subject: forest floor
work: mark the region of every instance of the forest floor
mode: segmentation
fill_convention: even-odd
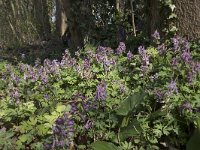
[[[22,62],[30,64],[34,64],[35,60],[38,58],[40,58],[42,60],[47,59],[45,58],[52,59],[61,59],[62,55],[62,54],[66,48],[61,41],[55,40],[50,40],[48,41],[38,41],[34,43],[20,47],[16,48],[11,48],[1,49],[0,52],[0,61],[6,61],[13,64],[18,64],[16,63]]]

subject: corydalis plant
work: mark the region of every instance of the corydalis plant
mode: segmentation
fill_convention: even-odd
[[[105,82],[101,82],[100,85],[99,83],[96,89],[95,101],[96,100],[100,100],[98,101],[105,100],[106,100],[107,96],[107,94],[106,90],[107,86]]]
[[[117,47],[116,52],[119,56],[120,55],[125,52],[126,48],[125,43],[124,42],[120,42],[118,48]]]

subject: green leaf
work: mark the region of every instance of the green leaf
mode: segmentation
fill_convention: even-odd
[[[135,93],[133,94],[126,99],[120,106],[116,112],[118,115],[126,116],[127,115],[134,109],[136,109],[137,106],[143,102],[145,94],[143,93]]]
[[[119,133],[119,137],[121,141],[123,141],[127,138],[133,136],[139,136],[141,134],[142,130],[142,128],[140,126],[139,122],[135,119],[134,118],[133,122],[132,122],[126,127],[121,129],[121,132]]]
[[[69,105],[65,106],[67,105],[58,104],[56,110],[56,111],[60,113],[68,111],[67,112],[70,110],[71,106]]]
[[[197,128],[194,133],[190,139],[187,143],[186,148],[186,150],[199,150],[200,146],[200,141],[199,143],[200,135],[200,119],[198,119],[197,122]]]
[[[190,139],[187,143],[186,148],[186,150],[199,150],[200,146],[200,141],[199,143],[200,135],[200,131],[198,130],[196,130]]]
[[[102,141],[97,141],[93,143],[92,142],[91,147],[95,150],[119,150],[119,148],[113,144],[108,142]]]

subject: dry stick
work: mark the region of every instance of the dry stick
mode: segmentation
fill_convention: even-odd
[[[136,31],[135,22],[134,15],[133,4],[133,0],[130,0],[131,10],[132,17],[132,21],[133,33],[135,37],[136,35]]]

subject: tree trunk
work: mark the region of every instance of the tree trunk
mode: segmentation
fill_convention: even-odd
[[[160,4],[159,0],[150,0],[146,3],[148,3],[148,6],[149,10],[148,8],[149,15],[147,25],[148,26],[147,28],[148,32],[147,30],[148,33],[147,33],[151,38],[151,34],[154,33],[155,30],[160,30],[161,26],[160,25],[161,21],[160,10]]]
[[[123,0],[116,0],[116,10],[121,13],[124,13],[125,5],[125,1]]]
[[[200,38],[200,1],[198,0],[174,0],[174,3],[176,7],[175,10],[176,15],[177,13],[177,20],[176,24],[178,28],[179,32],[177,33],[180,34],[181,36],[185,36],[189,38],[188,39],[192,40],[195,39]]]
[[[62,0],[56,0],[56,31],[58,35],[58,36],[62,38],[64,35],[68,27],[67,22],[67,18],[63,2]]]
[[[73,48],[71,49],[76,50],[83,47],[84,45],[84,41],[83,34],[81,30],[80,25],[81,24],[83,20],[81,14],[81,12],[79,12],[79,15],[75,14],[76,9],[79,9],[76,7],[79,7],[80,10],[81,4],[80,2],[78,6],[76,6],[75,7],[75,2],[72,0],[62,0],[64,9],[67,17],[68,18],[67,23],[69,26],[69,31],[71,35],[71,39],[70,48]],[[73,10],[70,9],[72,8]]]
[[[34,0],[35,14],[36,26],[38,33],[40,37],[40,38],[45,39],[47,39],[49,36],[51,32],[51,27],[48,13],[48,9],[47,0]]]

